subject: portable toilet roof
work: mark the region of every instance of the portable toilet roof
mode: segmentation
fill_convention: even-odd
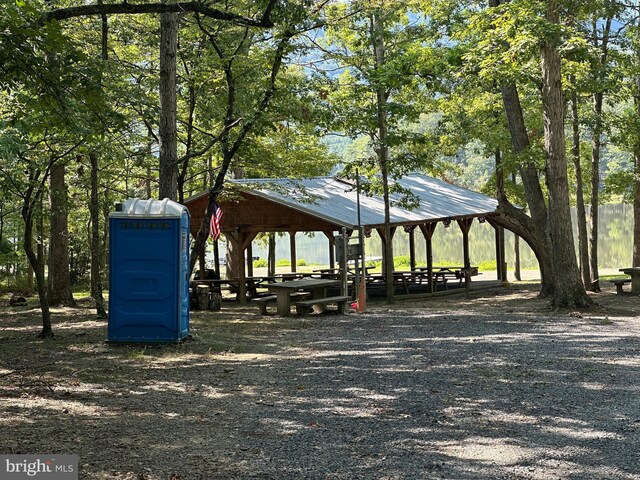
[[[152,199],[144,200],[137,198],[131,198],[126,200],[122,205],[122,209],[114,212],[110,212],[110,217],[129,217],[133,216],[148,217],[159,217],[170,218],[181,217],[185,212],[190,215],[188,208],[183,205],[169,199],[158,200]]]

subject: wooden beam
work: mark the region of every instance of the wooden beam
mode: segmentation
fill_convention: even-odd
[[[246,304],[247,301],[246,296],[247,291],[246,284],[246,262],[245,260],[246,250],[257,234],[258,233],[253,232],[238,231],[240,232],[231,232],[225,233],[229,242],[233,243],[236,251],[236,252],[238,287],[238,299],[241,304]]]
[[[241,304],[246,304],[247,300],[246,295],[247,291],[246,280],[246,251],[250,244],[257,234],[253,232],[246,232],[240,231],[238,235],[238,298]]]
[[[329,268],[335,268],[335,239],[332,231],[326,231],[322,232],[324,233],[328,240],[329,246]]]
[[[415,225],[411,225],[409,229],[409,242],[410,264],[410,270],[414,271],[416,267],[416,263],[415,240]]]
[[[379,226],[376,230],[380,237],[382,244],[382,274],[386,276],[387,266],[387,261],[385,253],[386,238],[385,237],[385,229]],[[394,226],[390,228],[391,237],[390,241],[392,241],[396,231],[397,227]],[[391,259],[391,271],[394,267],[393,263],[393,259]]]
[[[465,276],[465,286],[467,290],[469,289],[470,277],[469,273],[470,271],[470,261],[469,238],[469,232],[471,225],[473,221],[473,218],[468,218],[464,219],[458,219],[457,222],[463,234],[463,256],[464,268],[467,273]]]
[[[219,247],[218,240],[213,241],[214,255],[214,270],[216,271],[220,279],[220,262]]]
[[[502,272],[500,268],[500,264],[502,261],[501,257],[500,240],[500,234],[501,234],[499,226],[496,225],[492,225],[494,229],[495,245],[495,257],[496,263],[497,279],[502,281]]]
[[[432,223],[420,224],[419,227],[422,232],[425,239],[426,249],[427,270],[428,278],[428,286],[429,292],[434,293],[433,272],[433,260],[432,237],[435,231],[437,225],[437,221]]]
[[[246,250],[247,264],[247,274],[249,277],[253,277],[253,259],[252,242],[249,242],[249,243]]]
[[[499,244],[501,255],[501,262],[499,266],[501,273],[501,277],[503,281],[508,281],[507,274],[506,249],[505,251],[505,232],[504,227],[499,227],[501,232],[500,237],[500,246]]]
[[[296,273],[297,269],[296,246],[296,238],[295,240],[296,233],[294,230],[293,232],[289,232],[290,240],[290,251],[291,267],[291,271]]]

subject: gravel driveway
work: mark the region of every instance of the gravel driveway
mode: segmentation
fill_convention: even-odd
[[[364,315],[325,315],[303,318],[258,317],[252,309],[237,309],[220,314],[205,312],[194,314],[194,341],[178,346],[153,348],[103,346],[103,326],[81,311],[75,319],[59,325],[59,339],[51,344],[31,340],[21,355],[18,347],[30,330],[36,331],[38,319],[10,318],[8,309],[0,309],[0,345],[10,345],[13,359],[0,352],[0,451],[10,453],[79,453],[82,479],[346,479],[640,479],[640,398],[639,394],[640,320],[638,297],[617,297],[610,291],[595,297],[602,307],[586,312],[550,312],[531,290],[486,291],[472,296],[410,302],[389,307],[380,303]]]

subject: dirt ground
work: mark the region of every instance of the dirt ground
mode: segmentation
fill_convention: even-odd
[[[36,340],[40,318],[32,298],[28,307],[9,307],[5,298],[0,299],[0,452],[11,454],[60,453],[79,455],[81,479],[324,479],[463,479],[640,478],[640,297],[615,295],[613,287],[593,296],[599,306],[583,311],[549,311],[546,301],[536,298],[535,284],[521,284],[459,296],[404,302],[391,306],[374,303],[366,314],[296,317],[258,316],[256,308],[224,303],[222,312],[192,312],[192,340],[176,345],[107,345],[105,321],[96,320],[86,298],[78,309],[54,309],[54,340]]]

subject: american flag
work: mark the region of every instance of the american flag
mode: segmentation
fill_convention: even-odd
[[[214,241],[219,239],[221,233],[220,228],[220,222],[223,215],[223,211],[217,203],[214,203],[214,211],[210,219],[210,231],[209,235]]]

